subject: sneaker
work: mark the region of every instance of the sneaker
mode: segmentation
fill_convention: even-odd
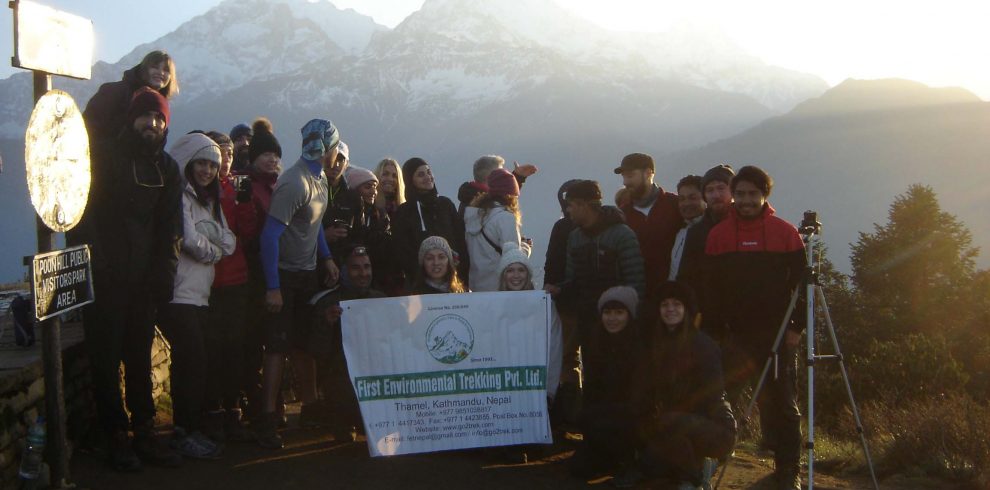
[[[280,449],[284,447],[282,437],[278,434],[277,429],[280,417],[277,412],[263,413],[255,425],[255,436],[259,445],[268,449]]]
[[[712,490],[712,486],[711,481],[716,477],[718,470],[718,460],[709,457],[705,457],[703,462],[701,478],[702,483],[701,488],[704,490]]]
[[[226,412],[222,409],[220,410],[210,411],[205,414],[203,425],[203,433],[212,440],[218,442],[223,442],[226,440],[225,427],[225,418]]]
[[[239,409],[228,409],[225,414],[224,421],[224,432],[227,441],[236,442],[248,442],[256,440],[251,430],[247,429],[243,422],[242,411]]]
[[[108,450],[108,464],[114,471],[130,473],[134,472],[138,472],[142,470],[141,462],[131,447],[128,436],[127,431],[117,431],[110,435]]]
[[[182,465],[182,457],[169,449],[168,447],[160,442],[154,433],[153,429],[146,426],[135,431],[135,435],[132,443],[132,447],[138,458],[145,463],[157,466],[169,468],[176,468]]]
[[[170,442],[170,447],[182,456],[194,459],[218,459],[222,453],[221,448],[200,431],[187,432],[180,427],[176,427],[174,435]]]

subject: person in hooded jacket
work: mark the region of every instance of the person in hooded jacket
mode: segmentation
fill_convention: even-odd
[[[154,434],[155,405],[152,396],[151,373],[151,349],[154,337],[155,306],[171,301],[179,251],[181,186],[177,163],[163,150],[170,114],[167,99],[152,88],[143,87],[134,92],[127,111],[125,128],[115,136],[99,142],[92,147],[92,177],[87,206],[80,223],[66,234],[67,245],[89,244],[91,250],[93,285],[96,301],[84,308],[84,325],[98,418],[109,439],[108,461],[113,469],[120,471],[138,471],[142,462],[171,467],[181,464],[182,458],[160,444]],[[124,410],[120,384],[120,363],[124,361],[127,411]],[[129,424],[134,430],[133,445],[128,439]]]
[[[248,304],[248,268],[244,250],[244,242],[256,240],[260,230],[252,198],[252,189],[249,180],[242,177],[238,188],[232,177],[233,147],[231,139],[222,133],[214,131],[207,133],[220,147],[222,157],[218,177],[220,188],[220,202],[228,227],[238,239],[233,254],[222,259],[215,266],[215,277],[210,295],[209,320],[204,332],[209,364],[207,386],[205,432],[214,441],[245,441],[251,436],[242,424],[240,397],[242,382],[246,315]]]
[[[468,280],[469,262],[465,241],[464,224],[451,200],[438,194],[433,175],[429,164],[423,159],[414,157],[406,161],[402,168],[403,178],[406,183],[405,194],[406,202],[400,206],[396,214],[396,218],[392,224],[395,249],[408,282],[416,277],[419,269],[418,252],[421,244],[427,237],[434,236],[443,237],[452,248],[454,264],[462,280]]]
[[[635,450],[635,422],[632,401],[633,377],[641,349],[641,344],[637,321],[638,293],[633,287],[617,286],[607,289],[596,302],[598,313],[595,317],[595,327],[586,334],[586,347],[582,350],[584,363],[584,386],[582,410],[579,423],[584,436],[584,443],[576,452],[570,463],[570,471],[575,477],[590,478],[599,474],[624,470],[632,464]]]
[[[725,396],[720,350],[715,342],[698,328],[697,302],[693,291],[685,284],[669,281],[659,285],[655,303],[659,306],[659,313],[651,340],[637,370],[633,395],[641,450],[639,468],[649,476],[671,478],[682,483],[683,488],[696,489],[708,482],[715,471],[713,461],[726,457],[734,444],[736,429],[735,419]],[[624,477],[630,484],[637,480],[637,472],[631,472]]]
[[[510,242],[519,247],[521,243],[521,217],[518,200],[519,188],[516,180],[511,173],[504,169],[498,168],[489,173],[487,184],[488,191],[477,195],[472,203],[464,211],[467,250],[470,257],[470,289],[475,292],[494,291],[498,289],[499,273],[496,269],[503,252],[502,244]]]
[[[208,327],[210,294],[215,274],[214,265],[224,257],[235,253],[236,237],[227,226],[221,207],[218,173],[222,158],[219,146],[203,133],[191,133],[180,137],[170,149],[183,171],[185,185],[182,199],[183,227],[181,247],[172,300],[160,310],[159,326],[171,346],[171,384],[175,432],[170,446],[179,453],[189,458],[208,459],[219,457],[220,450],[216,443],[203,434],[203,412],[208,372],[206,346],[203,333]]]
[[[101,141],[117,136],[128,124],[126,116],[132,95],[138,88],[147,87],[159,92],[165,99],[170,99],[179,93],[179,83],[174,61],[170,55],[163,51],[152,51],[145,56],[139,64],[125,71],[120,81],[104,83],[88,102],[83,112],[83,116],[91,144],[91,146]]]

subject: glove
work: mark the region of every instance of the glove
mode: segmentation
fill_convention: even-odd
[[[243,203],[250,202],[252,198],[252,182],[249,177],[245,177],[240,180],[239,185],[236,191],[236,202]]]

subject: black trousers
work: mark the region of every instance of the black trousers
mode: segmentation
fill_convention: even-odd
[[[90,360],[94,395],[99,421],[104,430],[109,433],[128,430],[128,416],[124,409],[124,402],[120,388],[120,366],[122,361],[125,369],[125,386],[127,410],[131,413],[130,421],[133,428],[144,427],[153,423],[155,416],[155,406],[152,397],[151,366],[151,349],[154,337],[155,310],[146,289],[140,285],[108,284],[96,276],[94,282],[94,290],[96,302],[84,307],[84,324],[85,340]]]
[[[265,287],[259,272],[252,269],[249,274],[249,280],[246,286],[246,312],[241,377],[240,385],[246,396],[249,404],[248,410],[250,417],[259,414],[262,403],[261,398],[262,369],[266,331],[267,312],[264,304],[265,296]]]
[[[248,294],[247,284],[216,287],[211,290],[208,321],[205,325],[203,331],[208,363],[205,409],[210,410],[238,408],[244,368],[243,363],[245,348],[245,323]]]
[[[705,457],[720,459],[726,456],[732,449],[735,439],[735,432],[729,428],[705,417],[690,413],[669,412],[663,415],[643,431],[644,438],[640,464],[645,473],[658,477],[672,477],[680,481],[688,481],[701,486],[701,474]]]
[[[163,307],[159,316],[160,326],[164,335],[171,345],[171,390],[173,406],[173,418],[176,426],[192,431],[200,430],[206,387],[208,364],[203,331],[209,316],[208,307],[183,304],[170,303]]]
[[[798,471],[801,451],[800,410],[798,406],[797,367],[797,349],[782,347],[778,357],[776,379],[772,363],[757,403],[760,411],[761,426],[764,441],[771,445],[774,450],[776,471]],[[741,403],[741,395],[747,386],[755,387],[769,354],[771,345],[767,345],[767,350],[743,346],[729,340],[722,343],[723,361],[727,393],[730,399],[735,405]]]

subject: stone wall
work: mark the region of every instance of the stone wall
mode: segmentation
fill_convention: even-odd
[[[12,348],[5,345],[0,347],[0,489],[17,488],[17,473],[27,430],[37,417],[45,413],[43,368],[40,357],[40,338],[36,345],[29,349]],[[82,339],[82,325],[69,323],[62,327],[64,389],[67,420],[67,431],[71,455],[71,448],[88,439],[92,430],[98,430],[89,369],[90,364]],[[170,358],[168,344],[157,330],[152,354],[154,395],[159,414],[171,414],[171,404],[169,393],[169,370]]]

